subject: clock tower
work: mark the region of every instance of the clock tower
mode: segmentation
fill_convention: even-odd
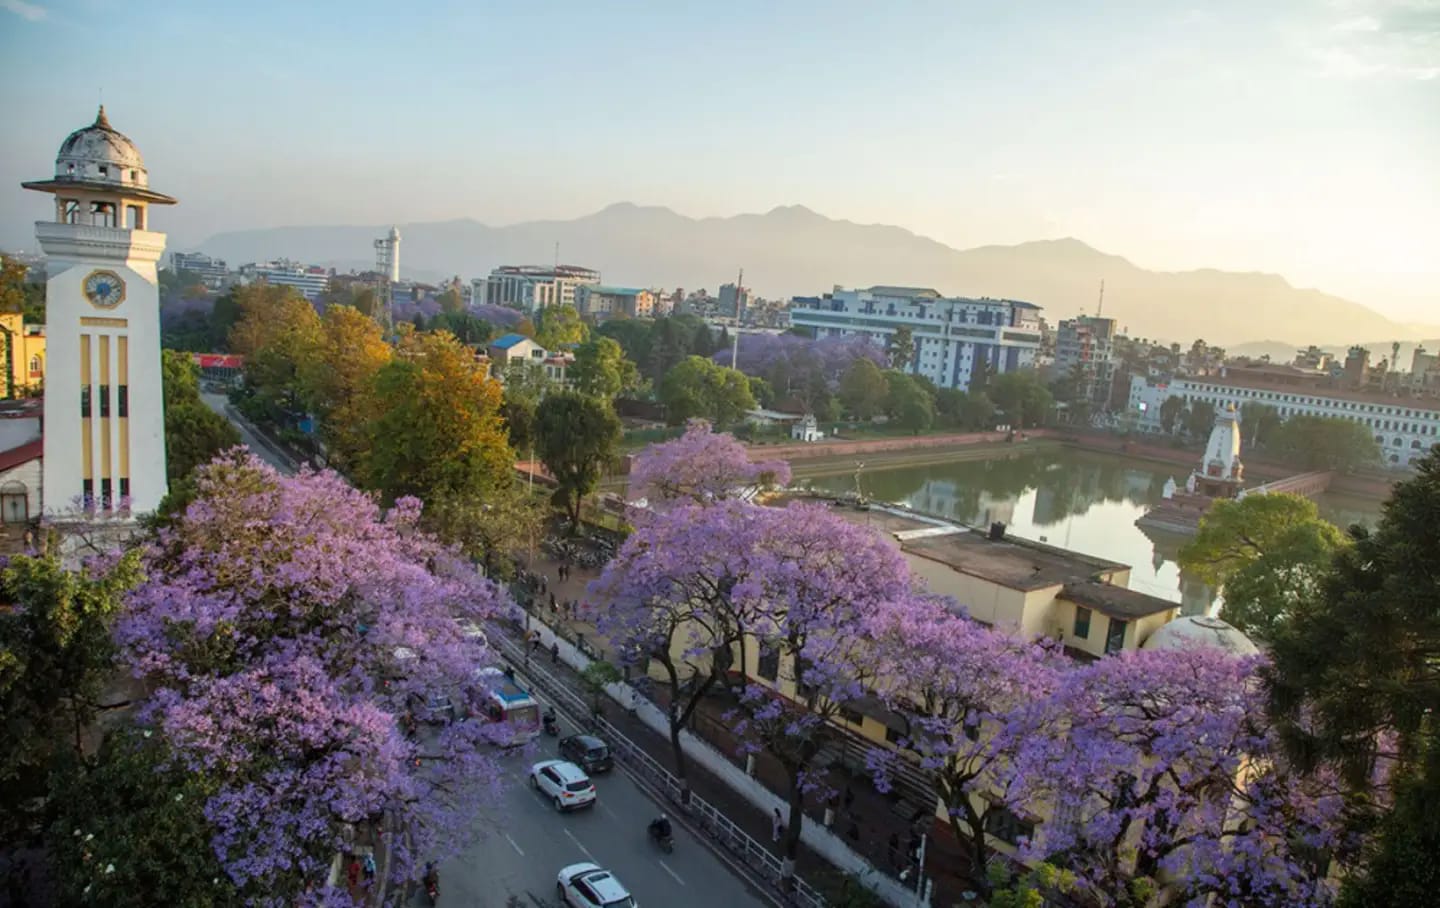
[[[54,195],[54,220],[36,222],[36,235],[47,257],[46,329],[48,357],[44,389],[43,488],[45,518],[62,521],[83,508],[96,516],[124,519],[155,511],[167,490],[157,264],[165,248],[165,234],[148,230],[150,206],[175,204],[176,199],[150,190],[144,162],[134,144],[110,125],[102,105],[93,124],[71,133],[60,146],[53,179],[23,183],[25,188]]]

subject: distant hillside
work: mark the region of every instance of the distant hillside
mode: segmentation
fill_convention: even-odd
[[[401,224],[403,272],[423,280],[457,273],[468,278],[485,274],[496,265],[553,262],[557,241],[562,261],[598,268],[608,283],[634,286],[715,288],[744,268],[746,284],[767,298],[818,294],[834,287],[891,284],[933,287],[949,295],[1019,298],[1041,305],[1051,322],[1085,311],[1094,314],[1099,282],[1105,280],[1105,315],[1116,318],[1134,336],[1187,342],[1198,337],[1223,345],[1270,337],[1294,344],[1345,344],[1356,338],[1415,339],[1438,330],[1401,325],[1357,303],[1312,290],[1296,289],[1277,275],[1206,270],[1173,273],[1147,271],[1118,256],[1104,254],[1073,238],[958,250],[898,227],[860,224],[827,218],[800,206],[780,207],[766,213],[694,220],[665,208],[620,203],[575,220],[526,222],[495,229],[472,220]],[[390,225],[358,227],[291,227],[223,233],[197,247],[234,265],[282,256],[348,270],[369,267],[371,243]]]

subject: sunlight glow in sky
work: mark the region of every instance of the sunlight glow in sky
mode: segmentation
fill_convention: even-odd
[[[20,190],[19,181],[47,176],[62,137],[92,119],[101,91],[112,122],[142,149],[155,187],[182,200],[161,218],[175,245],[195,244],[217,231],[290,224],[375,224],[470,217],[492,224],[583,215],[619,200],[668,206],[689,216],[726,215],[801,203],[831,217],[899,225],[958,247],[1072,235],[1147,268],[1257,270],[1353,298],[1401,320],[1440,320],[1440,0],[1129,2],[792,2],[302,3],[261,0],[245,4],[83,0],[0,0],[0,99],[7,127],[0,135],[0,246],[30,248],[48,200]]]

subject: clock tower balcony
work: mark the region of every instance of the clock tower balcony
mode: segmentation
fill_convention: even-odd
[[[55,260],[112,261],[116,263],[158,263],[165,249],[167,235],[157,232],[104,226],[61,223],[50,221],[37,221],[36,236],[44,252]]]

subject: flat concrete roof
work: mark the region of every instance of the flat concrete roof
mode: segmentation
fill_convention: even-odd
[[[857,510],[852,504],[834,503],[833,510],[851,522],[890,535],[904,552],[945,564],[957,571],[1014,589],[1028,591],[1067,584],[1084,585],[1097,578],[1129,569],[1130,565],[1091,556],[1008,535],[993,541],[987,531],[886,507],[872,506],[866,510]],[[1172,607],[1173,603],[1148,597]],[[823,497],[809,500],[824,502]],[[1145,595],[1123,590],[1136,596]]]

